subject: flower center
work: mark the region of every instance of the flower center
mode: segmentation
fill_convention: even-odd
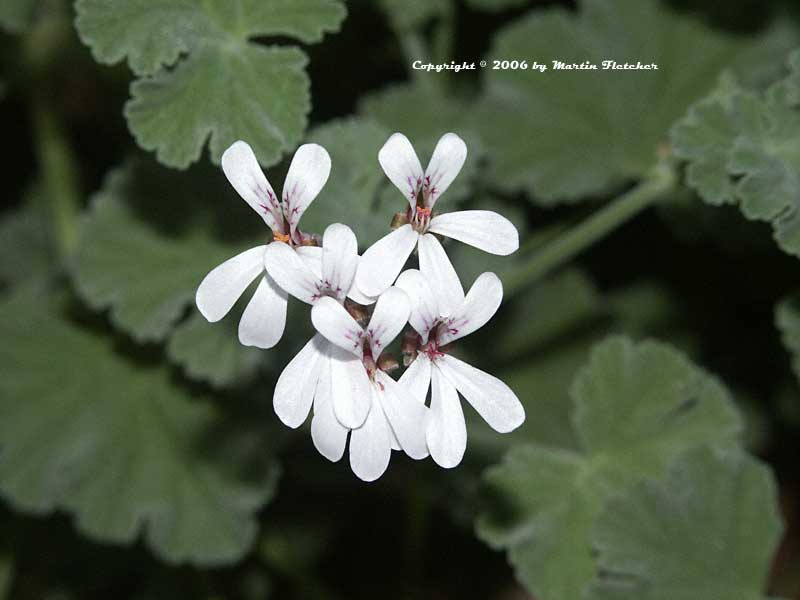
[[[373,356],[370,334],[365,331],[362,340],[362,362],[364,367],[371,382],[383,390],[384,386],[381,382],[376,380],[376,375],[379,370],[388,373],[399,368],[399,363],[391,354],[385,351],[381,352],[377,357]]]
[[[439,192],[438,188],[432,182],[430,175],[426,175],[421,179],[416,179],[416,191],[412,193],[412,198],[415,202],[417,207],[430,207],[435,200],[436,196]],[[409,179],[409,183],[414,180]]]
[[[316,292],[312,297],[312,302],[313,302],[324,296],[331,297],[338,301],[342,301],[344,296],[342,288],[338,286],[334,289],[330,282],[327,280],[322,280],[315,283]]]
[[[404,338],[402,349],[404,357],[403,361],[405,366],[409,366],[418,354],[425,354],[432,362],[448,353],[453,349],[452,343],[442,343],[441,339],[444,333],[458,334],[458,329],[454,327],[454,319],[439,319],[431,329],[426,343],[422,344],[421,337],[415,332],[408,332]]]
[[[288,244],[290,244],[290,240],[291,238],[290,234],[282,234],[277,232],[273,232],[273,235],[274,241],[281,242]]]
[[[414,229],[418,232],[422,234],[426,233],[430,225],[432,208],[418,206],[413,209],[413,214],[410,216],[409,221]]]
[[[369,337],[370,336],[366,335],[362,339],[362,346],[363,354],[362,361],[364,366],[371,381],[374,381],[375,374],[377,370],[377,365],[373,357]]]

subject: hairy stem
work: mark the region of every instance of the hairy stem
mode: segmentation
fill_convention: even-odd
[[[672,166],[666,163],[659,163],[639,185],[617,198],[575,227],[565,232],[546,245],[526,264],[507,270],[504,274],[506,296],[510,296],[539,280],[556,268],[567,262],[654,203],[675,186],[677,179]]]

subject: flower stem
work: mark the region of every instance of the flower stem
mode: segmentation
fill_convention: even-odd
[[[444,4],[442,13],[438,24],[434,32],[432,43],[432,55],[437,63],[448,63],[453,57],[455,42],[455,3],[451,1]],[[448,81],[450,78],[450,72],[446,71],[441,73]]]
[[[534,283],[558,267],[567,262],[654,203],[675,186],[677,178],[672,165],[662,161],[637,186],[617,198],[575,227],[558,236],[551,242],[545,246],[527,263],[504,272],[506,296],[511,296]]]
[[[431,86],[431,78],[425,76],[427,72],[413,69],[413,63],[418,60],[424,63],[429,62],[429,53],[427,45],[419,32],[412,30],[408,30],[402,31],[398,29],[397,33],[401,46],[408,71],[410,76],[416,83],[422,87]]]
[[[69,257],[74,249],[77,241],[81,201],[77,176],[77,169],[74,157],[53,109],[49,102],[36,93],[32,103],[34,135],[40,171],[44,186],[45,204],[52,220],[54,236],[61,256],[65,259]]]
[[[65,52],[73,41],[71,14],[65,3],[50,3],[45,6],[23,43],[23,55],[28,75],[31,101],[31,116],[36,157],[43,189],[42,204],[53,227],[52,233],[62,259],[68,259],[76,245],[81,207],[81,196],[78,178],[77,162],[64,130],[63,123],[56,104],[57,90],[53,88],[53,72],[59,65]]]

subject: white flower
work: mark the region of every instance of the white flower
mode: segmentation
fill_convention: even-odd
[[[406,291],[411,300],[412,308],[409,321],[420,337],[415,360],[401,378],[400,383],[405,384],[419,402],[424,402],[430,386],[431,400],[426,431],[427,444],[431,455],[436,463],[445,468],[455,467],[461,462],[466,448],[467,434],[463,411],[458,396],[459,392],[494,430],[504,434],[513,430],[524,422],[525,411],[518,398],[508,386],[500,380],[448,354],[447,345],[479,329],[493,316],[501,304],[503,292],[501,280],[493,273],[484,273],[477,278],[469,292],[457,308],[445,316],[441,309],[441,301],[420,270],[407,270],[398,277],[396,285]]]
[[[274,391],[273,403],[275,411],[282,422],[292,428],[297,428],[305,421],[313,404],[312,439],[318,451],[331,461],[337,461],[341,458],[349,429],[341,424],[335,417],[331,398],[330,365],[331,360],[349,359],[349,354],[333,346],[318,332],[288,364],[280,375]],[[357,240],[351,229],[341,224],[333,224],[327,227],[323,235],[321,255],[318,260],[303,259],[291,248],[285,244],[272,244],[267,247],[264,260],[267,270],[280,287],[299,300],[313,305],[322,298],[329,297],[342,304],[351,291],[358,302],[369,302],[359,296],[352,285],[358,263]]]
[[[350,464],[353,471],[362,480],[373,481],[382,475],[388,466],[392,449],[401,449],[414,459],[421,459],[428,455],[425,437],[425,424],[427,408],[379,368],[381,354],[405,326],[409,316],[409,299],[402,290],[391,286],[377,300],[372,317],[366,327],[362,327],[341,304],[331,297],[320,298],[312,307],[312,321],[317,331],[344,353],[329,362],[330,374],[330,390],[325,392],[330,401],[334,418],[351,430],[349,448]],[[344,450],[345,438],[330,439],[331,445],[336,444],[340,455]]]
[[[331,296],[342,304],[347,296],[362,304],[371,304],[374,300],[363,295],[352,285],[359,262],[357,238],[351,229],[343,224],[336,223],[327,227],[323,235],[322,251],[313,257],[299,256],[295,250],[286,244],[270,244],[265,250],[264,263],[268,272],[281,288],[299,300],[312,305],[321,297]]]
[[[440,299],[440,308],[446,315],[463,301],[463,289],[450,261],[434,233],[458,240],[493,254],[508,255],[517,250],[519,245],[517,230],[511,222],[495,212],[482,210],[471,210],[435,215],[432,212],[438,199],[450,185],[462,168],[467,154],[466,145],[460,137],[452,133],[444,134],[438,142],[425,172],[408,138],[402,134],[394,133],[380,150],[378,158],[384,172],[410,203],[405,217],[408,222],[378,241],[364,253],[356,278],[356,284],[363,293],[375,297],[393,283],[416,246],[418,247],[420,269],[430,281]]]
[[[201,283],[196,294],[196,305],[207,321],[216,322],[226,315],[248,286],[260,275],[261,280],[240,321],[238,330],[240,343],[269,349],[279,342],[284,330],[286,319],[287,294],[275,281],[263,264],[267,247],[279,245],[311,261],[318,260],[320,249],[301,245],[308,241],[297,226],[300,218],[327,181],[330,171],[330,157],[325,149],[315,144],[306,144],[299,147],[294,156],[285,180],[282,202],[278,199],[260,167],[250,145],[238,140],[224,152],[221,161],[223,170],[229,181],[239,194],[262,218],[273,234],[274,241],[245,251],[221,264],[210,272]]]

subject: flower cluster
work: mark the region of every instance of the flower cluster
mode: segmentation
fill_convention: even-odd
[[[249,145],[238,140],[222,155],[222,168],[230,183],[272,230],[272,242],[242,252],[212,270],[199,285],[195,300],[200,311],[211,323],[224,317],[255,278],[260,281],[238,324],[241,344],[271,349],[280,339],[285,327],[288,295],[310,305],[315,334],[283,370],[274,389],[274,410],[284,424],[297,429],[313,410],[311,433],[314,446],[330,461],[339,461],[349,441],[349,461],[354,474],[366,481],[374,481],[386,471],[392,450],[402,451],[415,460],[431,456],[436,463],[448,469],[459,464],[466,450],[467,431],[459,394],[500,434],[514,430],[525,420],[524,408],[512,390],[498,379],[450,355],[454,342],[482,327],[499,309],[503,293],[501,281],[493,272],[480,275],[466,293],[438,237],[453,238],[493,254],[506,255],[518,250],[518,231],[507,219],[491,211],[473,210],[439,214],[434,212],[438,200],[459,174],[468,151],[461,137],[449,132],[440,139],[425,171],[407,137],[395,132],[381,149],[377,158],[386,175],[403,194],[409,204],[392,222],[393,230],[359,256],[356,236],[347,225],[330,224],[320,238],[299,230],[299,219],[326,183],[332,165],[327,151],[317,144],[300,145],[289,168],[281,196],[275,194]],[[387,349],[409,324],[410,328],[402,337],[403,364],[408,367],[397,381],[389,375],[400,366]],[[419,269],[402,270],[416,248]]]

